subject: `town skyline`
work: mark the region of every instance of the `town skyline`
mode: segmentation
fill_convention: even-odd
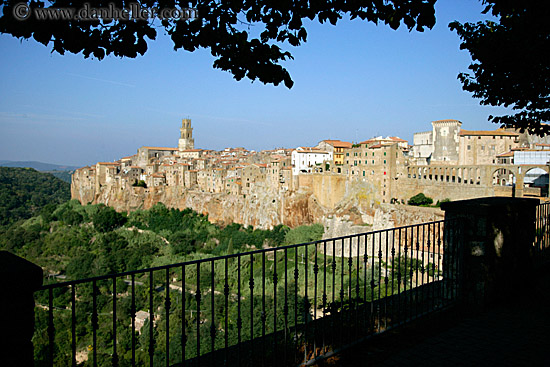
[[[308,42],[297,48],[289,48],[296,59],[284,63],[296,83],[292,89],[234,80],[229,74],[211,67],[213,59],[205,50],[192,53],[174,52],[164,35],[150,44],[146,56],[123,60],[111,57],[101,61],[85,59],[80,55],[57,55],[38,43],[23,42],[6,35],[0,35],[0,48],[3,52],[1,77],[5,86],[0,93],[0,159],[19,161],[35,161],[82,166],[100,161],[111,161],[133,153],[139,146],[173,146],[174,121],[189,117],[193,119],[198,148],[218,150],[228,147],[245,147],[250,150],[312,146],[325,139],[359,142],[375,136],[398,136],[412,143],[413,133],[425,130],[431,121],[456,118],[473,130],[493,130],[499,126],[487,122],[488,115],[504,113],[504,109],[482,106],[462,89],[457,77],[459,72],[466,72],[471,61],[469,53],[459,50],[459,38],[447,28],[452,20],[471,21],[482,19],[480,1],[441,1],[436,4],[437,23],[434,29],[421,33],[409,32],[402,27],[395,32],[385,26],[343,20],[337,26],[310,24]]]

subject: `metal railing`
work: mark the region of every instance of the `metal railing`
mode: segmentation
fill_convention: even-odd
[[[366,338],[452,305],[458,299],[460,288],[461,222],[456,220],[438,221],[353,235],[307,243],[207,258],[152,268],[46,285],[35,293],[36,309],[36,324],[34,338],[35,364],[54,366],[98,365],[127,366],[215,366],[298,365],[310,364]]]
[[[533,256],[535,265],[540,266],[544,263],[550,261],[550,203],[542,203],[536,207],[536,221],[535,240],[533,246]]]

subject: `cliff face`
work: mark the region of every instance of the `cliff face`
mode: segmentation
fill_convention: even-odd
[[[178,186],[161,186],[148,188],[134,187],[127,185],[122,186],[117,180],[98,187],[97,193],[94,185],[86,184],[85,179],[74,174],[71,187],[72,198],[77,199],[82,203],[103,203],[112,207],[118,211],[132,211],[138,209],[148,209],[158,202],[162,202],[168,207],[181,209],[190,208],[200,213],[208,214],[210,222],[225,224],[233,222],[257,228],[271,228],[276,225],[283,224],[293,227],[306,224],[321,223],[325,228],[325,238],[334,237],[373,230],[442,219],[442,211],[434,208],[420,208],[379,203],[376,199],[376,188],[365,182],[346,183],[337,195],[331,195],[317,186],[315,180],[293,192],[274,192],[260,185],[256,186],[253,195],[231,195],[224,193],[211,193],[185,190]],[[326,186],[326,180],[322,179],[319,184]]]

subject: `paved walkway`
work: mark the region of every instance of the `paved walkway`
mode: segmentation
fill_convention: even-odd
[[[550,366],[550,272],[546,271],[544,276],[534,279],[535,285],[531,290],[521,289],[510,289],[510,301],[491,308],[475,316],[467,316],[449,313],[393,331],[345,351],[341,355],[319,364],[319,366],[491,366]]]

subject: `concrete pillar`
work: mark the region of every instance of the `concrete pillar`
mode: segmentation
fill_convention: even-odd
[[[474,309],[481,310],[486,305],[496,302],[500,302],[515,296],[514,292],[523,289],[530,282],[533,270],[531,253],[535,232],[536,207],[539,203],[538,199],[494,197],[483,198],[442,203],[441,209],[445,211],[445,219],[460,219],[462,223],[461,235],[462,239],[461,261],[459,279],[461,292],[461,299],[468,310]],[[456,241],[453,246],[458,246]]]
[[[33,366],[33,346],[31,341],[34,330],[34,301],[33,294],[42,284],[43,275],[40,267],[6,251],[0,251],[0,366]]]

